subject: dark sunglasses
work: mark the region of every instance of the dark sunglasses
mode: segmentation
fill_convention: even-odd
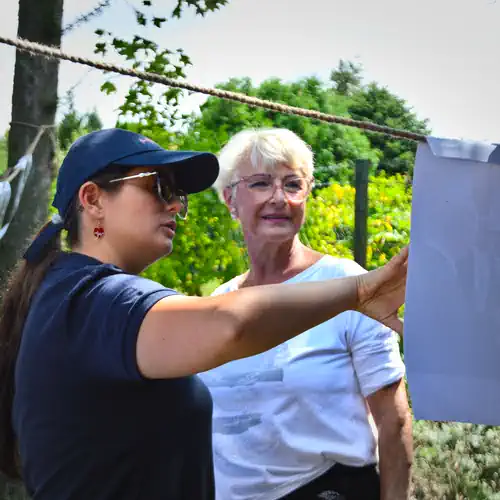
[[[158,196],[162,201],[168,204],[173,202],[175,200],[180,200],[181,208],[178,214],[179,218],[186,219],[188,211],[188,198],[186,193],[178,189],[173,187],[171,181],[163,177],[158,172],[145,172],[134,175],[113,179],[109,181],[111,183],[134,179],[152,176],[156,176],[154,187],[154,194]]]

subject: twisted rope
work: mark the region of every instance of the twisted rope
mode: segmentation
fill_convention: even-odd
[[[333,115],[313,110],[309,110],[248,96],[240,93],[206,87],[152,73],[122,67],[112,64],[69,54],[62,51],[60,49],[21,39],[16,39],[0,36],[0,43],[16,47],[19,50],[42,56],[49,59],[58,59],[88,66],[104,71],[111,72],[173,87],[204,94],[232,101],[236,101],[254,107],[258,107],[282,113],[297,115],[329,123],[334,123],[379,133],[399,139],[405,139],[418,142],[425,142],[425,135],[371,123]]]

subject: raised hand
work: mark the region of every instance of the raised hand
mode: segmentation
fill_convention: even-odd
[[[358,305],[357,310],[362,313],[382,323],[402,335],[403,329],[403,324],[398,317],[398,310],[404,302],[405,296],[408,255],[408,247],[405,247],[399,254],[394,257],[385,265],[375,270],[357,276]]]

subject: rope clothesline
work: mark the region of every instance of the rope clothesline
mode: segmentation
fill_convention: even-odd
[[[394,138],[422,142],[426,141],[426,135],[380,125],[374,123],[337,116],[321,112],[270,101],[235,92],[202,86],[185,81],[178,80],[157,74],[118,66],[113,64],[86,58],[66,53],[57,48],[18,38],[11,38],[0,36],[0,43],[16,47],[18,50],[52,59],[66,60],[71,62],[88,66],[104,71],[111,72],[169,86],[216,97],[278,112],[306,117],[329,123],[333,123],[357,128],[383,134]]]

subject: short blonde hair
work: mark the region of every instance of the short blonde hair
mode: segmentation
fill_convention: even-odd
[[[234,135],[222,149],[218,156],[220,168],[219,176],[213,185],[220,198],[224,201],[223,190],[237,179],[238,170],[242,162],[249,162],[253,168],[263,167],[267,170],[272,170],[279,164],[284,164],[294,170],[299,170],[308,177],[312,177],[314,168],[313,161],[313,152],[309,146],[291,130],[280,128],[263,128],[259,129],[249,129],[241,131]]]

